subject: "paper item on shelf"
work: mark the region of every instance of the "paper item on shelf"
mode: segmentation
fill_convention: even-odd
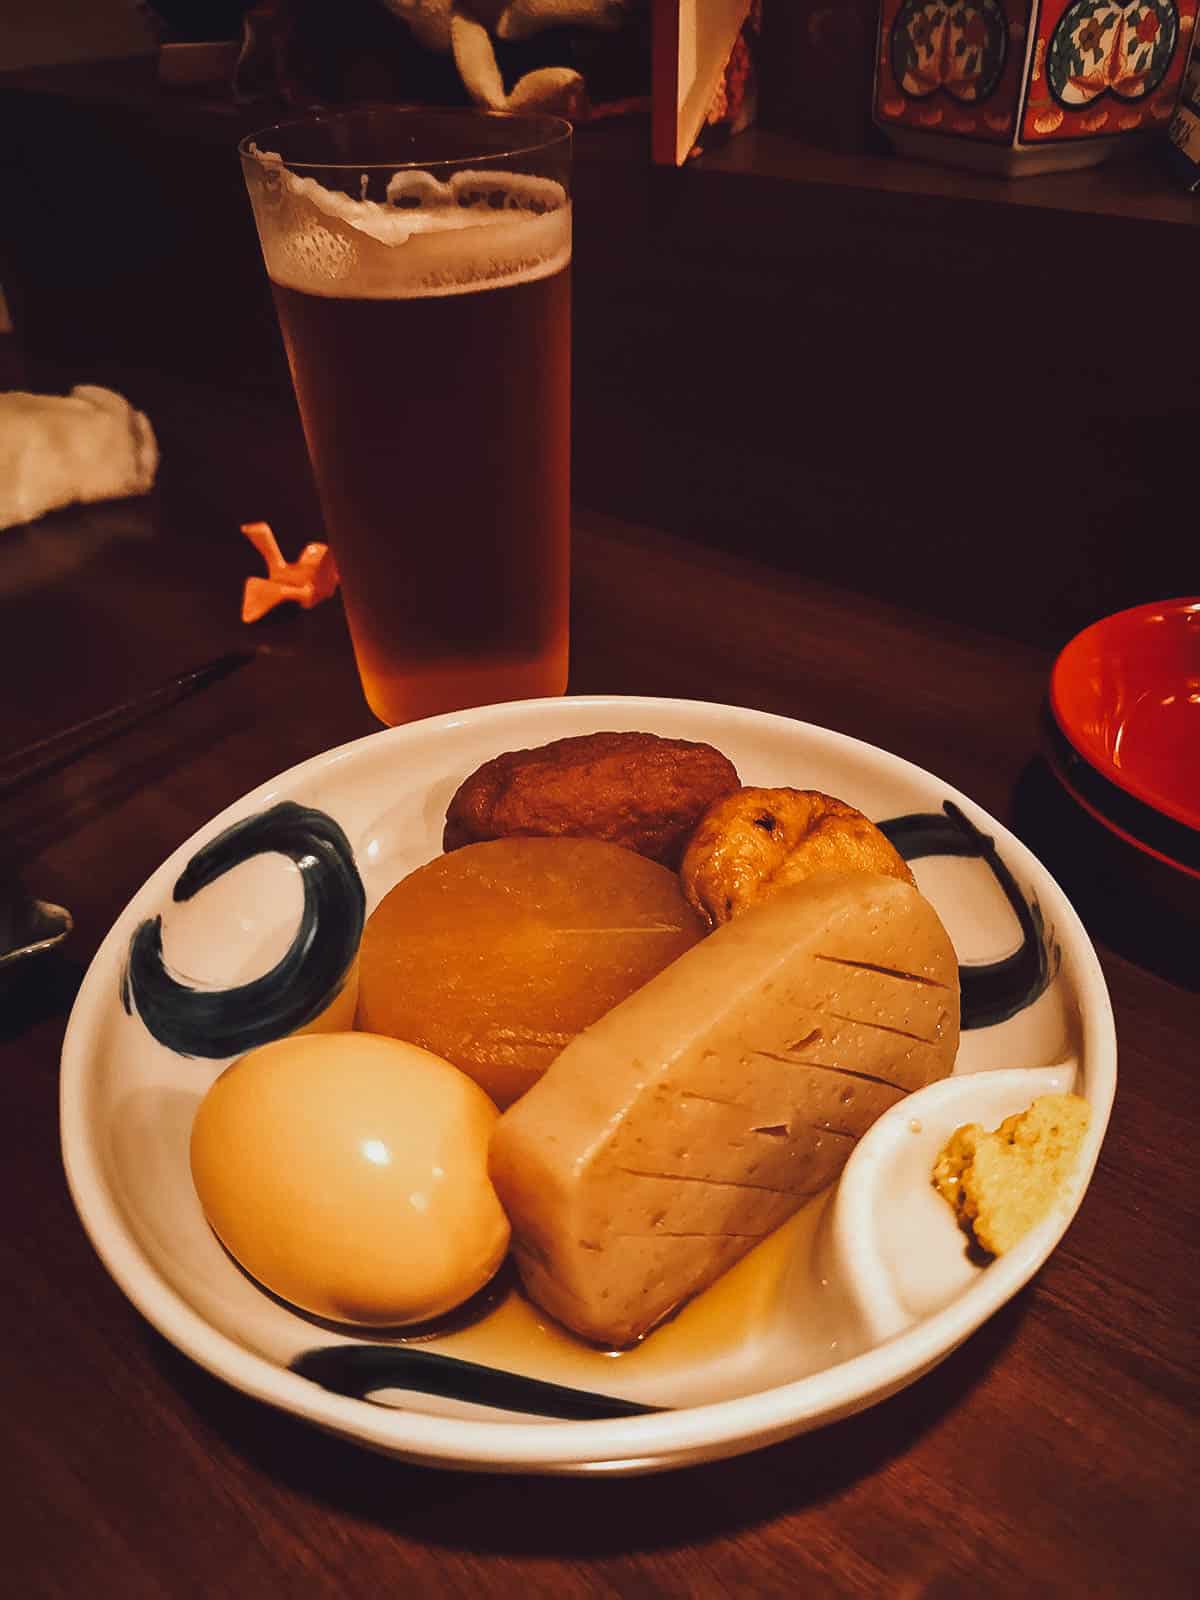
[[[739,131],[752,118],[752,96],[743,92],[743,104],[730,107],[725,75],[743,39],[743,30],[758,19],[754,0],[654,0],[652,19],[652,152],[655,163],[681,166],[692,153],[707,121],[724,120],[732,131]]]
[[[23,524],[64,506],[146,493],[154,482],[159,456],[155,434],[147,417],[114,391],[94,385],[80,385],[64,397],[16,391],[0,394],[0,529]]]

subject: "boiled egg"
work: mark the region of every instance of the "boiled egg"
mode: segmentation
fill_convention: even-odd
[[[217,1237],[247,1272],[278,1297],[325,1319],[375,1326],[405,1325],[441,1315],[466,1300],[490,1279],[506,1254],[511,1229],[487,1174],[488,1144],[498,1113],[490,1098],[458,1068],[418,1046],[364,1032],[300,1034],[259,1047],[234,1063],[215,1080],[196,1113],[190,1147],[192,1177],[203,1210]]]

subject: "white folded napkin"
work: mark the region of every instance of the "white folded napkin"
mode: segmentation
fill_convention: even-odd
[[[0,394],[0,530],[26,522],[62,506],[145,493],[154,482],[159,456],[154,432],[147,417],[114,391],[94,385],[80,385],[63,397],[16,391]]]

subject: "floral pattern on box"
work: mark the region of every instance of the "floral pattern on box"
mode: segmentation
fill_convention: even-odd
[[[880,24],[880,47],[876,87],[876,114],[881,122],[975,140],[1009,143],[1014,135],[1022,85],[1026,41],[1034,0],[882,0]]]
[[[1196,20],[1197,0],[1042,0],[1021,123],[1021,140],[1029,143],[1109,137],[1164,129],[1173,114]]]
[[[1093,164],[1129,141],[1165,131],[1173,115],[1194,34],[1199,0],[880,0],[874,119],[900,149],[916,155],[1013,175]]]

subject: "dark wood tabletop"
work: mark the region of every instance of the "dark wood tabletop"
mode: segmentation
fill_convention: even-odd
[[[1040,756],[1043,703],[1056,644],[1112,601],[1111,574],[1006,627],[972,602],[973,566],[928,607],[828,562],[779,561],[665,527],[644,493],[641,469],[577,506],[570,692],[685,696],[762,708],[842,731],[920,764],[969,794],[1031,845],[1073,900],[1096,945],[1115,1009],[1121,1080],[1094,1182],[1061,1245],[1031,1284],[930,1375],[858,1417],[736,1460],[633,1481],[532,1480],[423,1470],[358,1450],[245,1398],[190,1363],[142,1320],[106,1275],[72,1210],[59,1156],[58,1063],[66,1018],[83,970],[126,901],[169,853],[224,806],[293,763],[378,727],[361,698],[339,601],[280,612],[249,629],[238,620],[242,580],[255,566],[238,523],[266,516],[290,550],[321,532],[287,374],[262,324],[193,305],[194,326],[162,360],[145,339],[98,340],[80,361],[39,326],[0,343],[0,386],[59,392],[76,381],[109,382],[149,413],[164,448],[159,481],[148,497],[64,511],[0,535],[0,669],[3,748],[14,748],[233,648],[253,648],[254,660],[232,676],[3,801],[3,852],[37,894],[70,907],[76,928],[65,945],[0,992],[0,1093],[3,1109],[0,1368],[5,1373],[5,1591],[17,1596],[502,1595],[574,1596],[1091,1594],[1166,1597],[1197,1592],[1196,1348],[1200,1171],[1200,917],[1066,799]],[[858,503],[820,504],[825,536],[872,549]],[[577,413],[588,420],[585,478],[604,446],[607,408],[584,374]],[[582,308],[598,299],[581,258]]]

